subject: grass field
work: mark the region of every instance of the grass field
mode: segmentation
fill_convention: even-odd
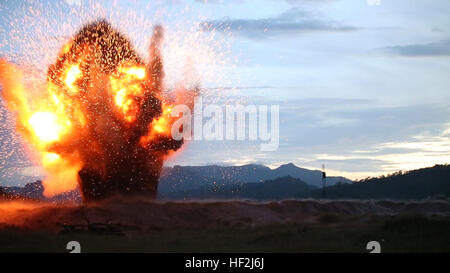
[[[74,232],[65,235],[46,232],[21,231],[12,227],[0,230],[0,252],[67,252],[66,247],[67,242],[75,240],[81,243],[82,252],[367,252],[366,247],[367,242],[374,240],[379,241],[383,252],[450,252],[450,217],[411,215],[385,216],[371,215],[361,222],[360,218],[329,214],[322,214],[315,223],[272,224],[254,227],[229,227],[200,229],[196,228],[184,229],[160,229],[150,230],[143,234],[126,235],[124,236],[91,234],[87,232]]]

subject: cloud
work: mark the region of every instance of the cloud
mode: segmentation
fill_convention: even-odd
[[[383,52],[394,55],[408,57],[419,57],[442,56],[450,56],[450,39],[446,40],[424,44],[413,44],[402,46],[395,46],[387,47],[380,49]]]
[[[227,18],[220,20],[205,21],[202,25],[203,30],[211,30],[230,31],[251,39],[261,39],[279,36],[289,36],[312,32],[343,32],[356,30],[357,28],[350,26],[342,25],[338,23],[317,18],[306,12],[295,8],[293,8],[277,16],[268,18],[256,19],[231,19]]]

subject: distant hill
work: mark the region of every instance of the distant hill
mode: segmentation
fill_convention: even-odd
[[[326,199],[415,199],[419,200],[421,199],[441,197],[446,198],[450,198],[450,165],[437,165],[433,167],[403,172],[398,172],[391,175],[367,179],[349,184],[339,184],[325,188]],[[317,190],[311,193],[302,193],[297,196],[299,198],[311,197],[316,198],[321,196],[323,190]]]
[[[321,171],[301,168],[290,163],[281,166],[275,169],[271,169],[263,165],[251,164],[240,166],[219,166],[215,165],[203,166],[177,166],[164,168],[160,179],[159,192],[165,194],[181,191],[188,191],[207,186],[228,185],[243,183],[249,183],[260,182],[288,176],[300,179],[306,183],[320,188],[322,184],[322,175]],[[339,182],[344,183],[349,183],[353,181],[343,177],[327,177],[327,185],[333,185]]]
[[[291,164],[272,170],[262,165],[247,165],[236,167],[207,166],[201,167],[181,167],[165,168],[162,176],[159,192],[159,198],[164,199],[240,199],[273,200],[301,198],[322,198],[322,189],[303,180],[289,175],[263,181],[258,180],[263,176],[259,171],[268,176],[282,175],[286,173],[307,174],[314,171],[306,171]],[[439,198],[446,199],[450,198],[450,165],[437,165],[433,167],[395,173],[391,175],[372,178],[350,183],[336,183],[325,188],[326,199],[413,199],[420,200],[430,198]],[[0,188],[0,199],[44,199],[42,183],[38,181],[28,184],[24,187],[10,187]],[[59,195],[47,200],[59,202],[70,200],[81,200],[80,193],[76,190]],[[326,178],[328,185],[330,178]]]
[[[23,196],[19,194],[12,192],[10,192],[4,188],[1,188],[0,186],[0,201],[3,200],[31,200],[31,199],[25,196]]]
[[[201,189],[212,188],[216,188],[220,186],[262,182],[288,176],[299,179],[306,183],[320,188],[322,184],[322,172],[315,170],[310,170],[298,167],[291,163],[279,167],[275,169],[271,169],[263,165],[251,164],[240,166],[219,166],[215,165],[205,166],[184,166],[164,167],[161,174],[158,191],[160,196],[174,196],[185,195],[187,191],[192,193],[197,192]],[[7,194],[20,196],[32,199],[44,199],[43,193],[44,189],[40,180],[35,182],[26,184],[25,187],[4,187],[3,190]],[[80,197],[78,191],[74,191],[51,198],[55,201],[62,201],[74,198],[79,201]],[[333,185],[339,182],[344,183],[353,182],[345,177],[327,177],[327,185]]]
[[[299,179],[288,176],[262,182],[248,183],[243,183],[227,185],[206,185],[196,189],[184,191],[173,192],[166,195],[160,194],[160,198],[183,199],[243,199],[266,200],[278,200],[295,198],[299,193],[309,193],[317,189],[317,187],[308,184]]]
[[[0,188],[0,200],[3,199],[7,199],[8,196],[7,193],[2,190],[2,188]]]
[[[219,166],[215,165],[205,166],[183,166],[165,167],[162,172],[158,191],[160,197],[183,197],[191,195],[191,197],[210,196],[209,191],[212,189],[222,189],[222,194],[226,197],[225,192],[246,183],[260,183],[264,181],[275,180],[278,178],[290,176],[310,186],[321,187],[322,181],[322,175],[320,171],[301,168],[291,163],[286,164],[274,169],[272,169],[263,165],[251,164],[240,166]],[[6,193],[33,199],[45,199],[43,195],[43,187],[41,181],[27,184],[25,187],[8,187],[2,188]],[[80,196],[77,190],[51,198],[54,201],[63,201],[73,199],[80,200]],[[264,185],[259,191],[268,191],[264,194],[258,192],[258,198],[267,198],[272,194],[274,199],[284,195],[276,193],[276,188],[269,190],[270,187]],[[327,177],[327,185],[333,185],[339,182],[346,183],[352,182],[344,177]],[[234,196],[237,198],[250,198],[248,194],[242,193]],[[203,195],[198,194],[201,191],[205,191]],[[257,184],[248,186],[254,188]],[[244,192],[248,187],[243,187]]]
[[[32,183],[28,183],[23,187],[6,187],[2,188],[4,192],[10,195],[16,195],[27,198],[34,199],[42,199],[44,198],[43,193],[44,189],[41,181],[37,181]]]
[[[45,200],[54,202],[75,201],[81,201],[81,197],[79,191],[75,190],[63,193],[50,198],[44,197],[44,189],[42,181],[37,181],[32,183],[28,183],[23,187],[6,187],[0,188],[0,198],[3,193],[6,199],[19,199],[40,200]]]

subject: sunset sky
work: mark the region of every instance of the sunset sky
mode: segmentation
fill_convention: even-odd
[[[177,47],[168,45],[167,54],[168,77],[175,74],[169,65],[178,66],[182,58],[191,60],[199,75],[199,81],[206,95],[215,98],[215,103],[230,104],[240,101],[249,104],[280,105],[280,143],[278,151],[260,152],[260,142],[246,141],[191,141],[166,165],[236,165],[259,163],[272,167],[291,162],[301,167],[319,169],[324,163],[329,173],[355,179],[450,162],[450,0],[380,0],[378,5],[368,4],[377,1],[355,0],[268,0],[188,1],[99,1],[108,19],[108,11],[115,10],[125,17],[113,17],[112,23],[129,35],[138,48],[145,48],[150,27],[141,20],[133,23],[134,13],[155,24],[160,23],[168,29],[167,43],[190,30],[182,29],[183,19],[196,28],[191,30],[212,37],[205,25],[214,29],[214,42],[201,37],[197,47],[191,40],[198,36],[188,34],[188,41],[176,40]],[[96,17],[89,12],[92,5],[83,0],[66,0],[55,5],[49,0],[37,4],[17,1],[3,1],[0,5],[0,56],[19,63],[27,62],[34,67],[45,67],[53,58],[51,54],[83,23]],[[0,185],[12,185],[26,181],[29,176],[39,176],[39,169],[14,152],[17,144],[6,140],[11,131],[3,125],[0,131],[1,143]],[[224,54],[206,53],[212,47],[222,43]],[[6,111],[2,109],[0,121],[7,123]],[[9,175],[13,169],[25,177]],[[30,54],[30,44],[39,44]],[[191,45],[183,51],[183,43]],[[49,44],[42,47],[42,40]]]

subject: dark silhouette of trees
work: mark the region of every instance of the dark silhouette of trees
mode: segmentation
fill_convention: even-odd
[[[384,176],[363,179],[350,184],[342,184],[331,186],[326,188],[327,198],[336,199],[421,199],[432,198],[438,196],[450,198],[450,165],[435,165],[434,167],[426,168],[404,172],[400,171]],[[310,196],[301,193],[298,197],[320,197],[319,192],[316,191]]]

